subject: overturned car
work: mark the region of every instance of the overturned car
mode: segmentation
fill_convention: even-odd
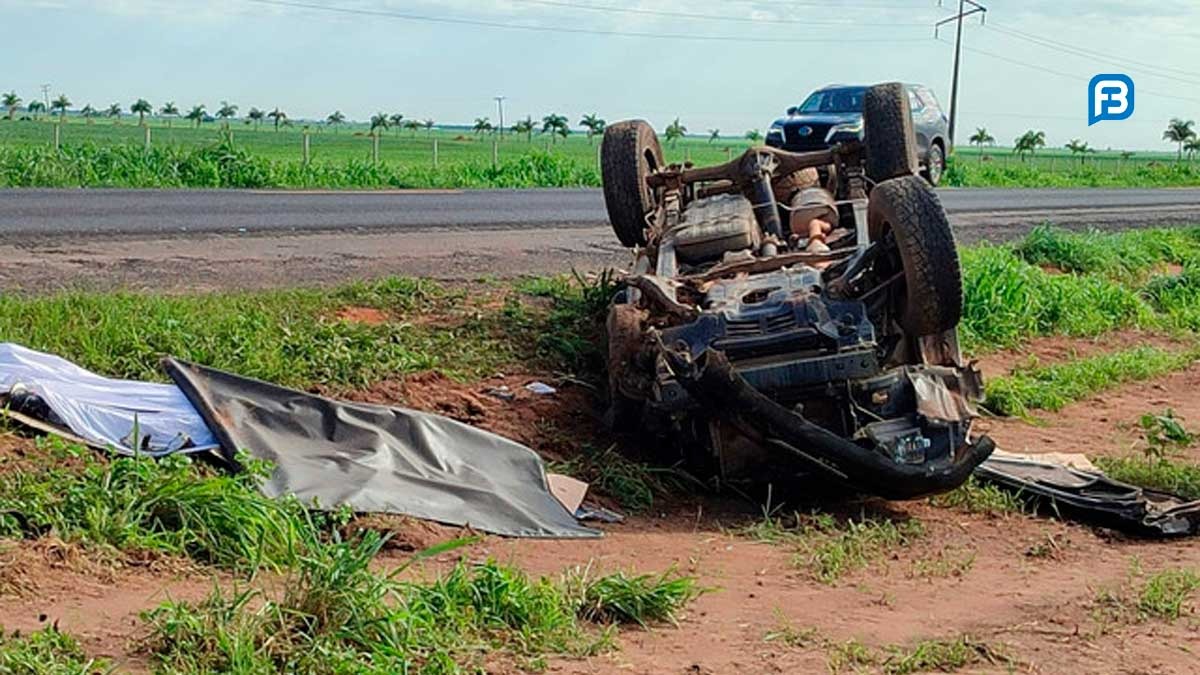
[[[899,500],[947,490],[961,484],[994,449],[991,440],[970,430],[983,384],[979,372],[962,360],[956,334],[962,306],[962,284],[956,245],[945,213],[933,189],[919,177],[908,95],[900,83],[870,87],[864,102],[864,138],[801,154],[760,146],[725,164],[704,168],[666,163],[654,130],[640,119],[608,126],[601,150],[605,200],[611,224],[621,242],[634,249],[635,259],[606,317],[611,421],[618,430],[642,430],[666,436],[692,466],[721,480],[778,481],[804,475],[857,491]]]

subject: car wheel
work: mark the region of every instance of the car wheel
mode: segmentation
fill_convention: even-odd
[[[868,89],[864,98],[864,142],[867,177],[877,183],[892,178],[915,174],[918,166],[916,142],[908,94],[902,83],[887,83],[873,86]]]
[[[904,176],[878,183],[869,195],[868,222],[872,241],[881,241],[890,231],[893,235],[905,282],[905,290],[898,295],[898,314],[901,326],[912,336],[919,337],[944,332],[957,326],[962,316],[963,292],[960,264],[954,237],[943,207],[931,186],[918,176]]]
[[[601,169],[605,202],[611,225],[622,244],[628,247],[646,244],[647,216],[657,209],[655,194],[646,183],[646,177],[664,165],[662,149],[654,129],[644,120],[631,120],[616,123],[606,127],[601,147]]]
[[[934,143],[930,146],[927,164],[922,173],[924,177],[934,188],[940,184],[945,168],[945,155],[940,144]]]

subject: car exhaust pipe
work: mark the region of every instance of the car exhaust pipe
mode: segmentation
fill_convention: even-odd
[[[763,425],[764,436],[777,438],[801,457],[817,463],[852,489],[894,500],[911,499],[951,490],[965,482],[975,468],[989,456],[994,448],[994,443],[987,435],[960,448],[953,459],[932,465],[913,465],[896,463],[879,453],[842,438],[772,400],[747,383],[733,368],[723,352],[709,348],[693,360],[687,350],[677,351],[667,348],[664,353],[675,376],[692,397],[726,417],[740,416]]]

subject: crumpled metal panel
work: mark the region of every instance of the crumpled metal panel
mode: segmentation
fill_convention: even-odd
[[[212,428],[230,462],[235,460],[235,449],[272,463],[276,469],[263,489],[270,496],[290,495],[329,510],[345,503],[358,512],[397,513],[507,536],[570,538],[598,537],[600,532],[581,526],[549,492],[543,464],[532,450],[505,438],[440,416],[405,409],[334,400],[168,358],[164,368]]]
[[[978,477],[1015,491],[1024,496],[1047,500],[1057,509],[1067,510],[1117,528],[1140,534],[1158,536],[1180,536],[1200,533],[1200,501],[1186,501],[1174,495],[1126,484],[1107,477],[1102,472],[1077,468],[1081,464],[1059,453],[1044,456],[997,452],[974,470]]]

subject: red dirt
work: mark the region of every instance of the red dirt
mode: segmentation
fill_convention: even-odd
[[[470,560],[491,557],[521,565],[532,574],[558,575],[571,566],[592,564],[599,571],[657,572],[673,567],[712,589],[687,608],[678,627],[622,630],[618,652],[583,660],[551,659],[549,673],[823,673],[830,652],[821,644],[794,646],[764,638],[785,623],[796,629],[812,628],[834,643],[856,638],[873,647],[967,634],[1013,657],[1016,672],[1194,673],[1198,618],[1194,611],[1173,624],[1157,621],[1116,625],[1103,632],[1092,618],[1097,591],[1128,584],[1133,560],[1146,572],[1182,567],[1200,569],[1200,546],[1185,540],[1161,542],[1129,539],[1106,530],[1034,516],[991,517],[936,507],[924,501],[886,505],[893,518],[917,518],[926,535],[829,587],[793,565],[790,548],[753,542],[730,531],[759,517],[757,505],[698,498],[694,505],[673,505],[669,513],[634,516],[622,525],[605,525],[606,538],[586,541],[530,541],[487,537],[464,553]],[[124,668],[145,669],[143,660],[125,660],[140,629],[136,614],[168,597],[198,598],[209,590],[212,579],[203,571],[182,575],[142,568],[119,569],[106,582],[97,571],[35,561],[21,577],[27,585],[0,597],[0,624],[26,631],[52,621],[79,635],[91,653],[118,657]],[[580,439],[594,439],[597,426],[591,394],[585,386],[510,372],[467,385],[432,373],[379,385],[353,397],[437,412],[510,436],[554,457],[576,451]],[[1014,420],[986,420],[982,423],[1006,450],[1120,453],[1137,444],[1137,434],[1130,427],[1143,412],[1172,407],[1184,418],[1200,424],[1200,367],[1076,403],[1037,426]],[[398,518],[365,518],[356,524],[395,532],[397,545],[382,556],[379,565],[396,565],[415,551],[457,534],[455,529]],[[1044,362],[1104,348],[1098,343],[1051,339],[1011,355],[990,355],[983,364],[988,372],[1002,372],[1030,352]],[[559,387],[556,394],[538,397],[522,387],[535,378]],[[959,562],[956,573],[940,576],[921,572],[933,564]],[[1107,344],[1161,338],[1124,333],[1104,339]],[[417,567],[430,575],[450,562],[445,558]],[[973,672],[1004,672],[1004,666],[981,664],[968,669]],[[506,401],[487,392],[505,385],[514,397]],[[32,544],[17,543],[23,562]],[[1033,555],[1051,542],[1052,556]]]
[[[1137,329],[1125,329],[1109,333],[1097,338],[1056,336],[1040,338],[1030,344],[1015,349],[1004,349],[988,353],[980,358],[980,367],[986,379],[1008,374],[1014,369],[1033,363],[1044,365],[1093,356],[1117,348],[1126,348],[1143,345],[1178,350],[1188,344],[1185,340],[1171,336]]]
[[[357,323],[367,325],[380,325],[388,322],[391,319],[387,313],[379,309],[369,307],[347,306],[338,310],[335,315],[337,319],[351,323]]]

